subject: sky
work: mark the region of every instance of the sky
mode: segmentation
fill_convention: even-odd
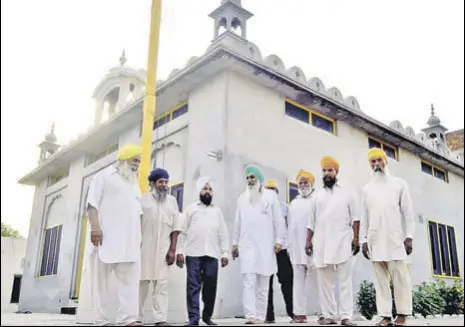
[[[406,126],[412,126],[417,132],[425,126],[430,114],[430,104],[434,103],[437,114],[449,130],[464,128],[464,0],[396,0],[384,1],[360,0],[242,0],[242,5],[254,14],[247,25],[247,37],[259,47],[263,56],[278,54],[288,68],[295,65],[302,68],[307,78],[320,77],[327,88],[335,86],[346,96],[353,95],[358,99],[363,111],[384,123],[399,120]],[[39,156],[39,145],[54,121],[59,144],[67,144],[91,125],[93,118],[93,90],[111,68],[118,65],[122,50],[126,49],[128,67],[146,68],[151,0],[86,0],[74,1],[52,0],[1,0],[1,219],[27,236],[34,192],[34,187],[18,185],[18,179],[36,167]],[[158,77],[165,80],[173,68],[183,68],[191,56],[201,56],[213,38],[213,22],[207,15],[220,4],[220,0],[163,0]]]

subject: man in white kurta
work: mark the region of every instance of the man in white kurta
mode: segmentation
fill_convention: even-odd
[[[354,256],[359,252],[359,220],[355,196],[353,190],[342,186],[336,178],[339,171],[339,164],[333,157],[324,157],[321,162],[324,187],[318,190],[313,197],[310,212],[306,247],[309,255],[312,255],[317,271],[321,312],[324,318],[318,322],[322,325],[334,324],[337,313],[337,305],[335,297],[335,290],[334,277],[337,277],[339,289],[339,314],[341,321],[341,325],[356,325],[352,322],[353,308],[352,277]]]
[[[228,264],[229,250],[229,239],[227,227],[221,209],[217,206],[212,204],[214,188],[212,180],[208,177],[200,177],[196,184],[199,200],[187,207],[182,215],[184,226],[178,245],[177,265],[182,268],[185,260],[187,267],[187,306],[190,326],[198,326],[200,319],[200,294],[202,290],[202,300],[204,304],[202,320],[206,325],[212,326],[216,325],[211,319],[213,315],[217,289],[218,271],[218,262],[221,258],[221,266],[225,268]]]
[[[275,252],[280,252],[285,226],[279,201],[275,192],[263,188],[264,175],[261,169],[254,165],[248,165],[244,172],[247,182],[246,191],[239,196],[236,212],[232,252],[233,258],[240,257],[241,271],[243,278],[243,302],[245,316],[247,320],[246,324],[264,323],[267,305],[267,298],[270,276],[277,272],[277,266]]]
[[[292,261],[294,276],[294,286],[293,290],[294,302],[295,323],[307,323],[307,298],[308,284],[310,280],[311,264],[311,260],[307,255],[305,250],[307,234],[307,227],[310,214],[312,194],[314,190],[313,186],[315,182],[314,176],[309,172],[301,170],[296,179],[298,185],[299,195],[290,203],[288,214],[288,222],[289,226],[288,233],[288,247],[291,263]]]
[[[144,322],[144,309],[150,282],[153,287],[152,299],[155,322],[155,325],[162,326],[168,325],[167,321],[168,307],[168,284],[170,267],[175,261],[176,248],[178,235],[182,229],[182,223],[179,217],[179,212],[177,200],[172,195],[168,194],[168,188],[169,176],[167,170],[158,168],[151,172],[149,179],[151,188],[151,192],[143,195],[142,200],[142,208],[143,212],[142,225],[141,267],[139,311],[139,321]]]
[[[89,249],[90,255],[91,288],[93,307],[93,321],[95,325],[110,325],[109,317],[111,310],[108,306],[110,300],[108,286],[112,271],[116,277],[116,285],[119,307],[116,323],[120,325],[136,325],[138,308],[140,265],[140,248],[141,240],[140,217],[141,213],[140,192],[137,182],[137,173],[141,158],[142,149],[135,145],[128,145],[121,148],[118,153],[118,161],[116,165],[108,167],[95,175],[91,182],[87,197],[87,204],[90,227],[90,237],[93,248]]]
[[[369,151],[369,161],[374,172],[373,179],[363,188],[362,200],[363,206],[361,227],[362,251],[365,257],[373,262],[374,277],[378,315],[382,318],[381,325],[386,325],[391,322],[392,308],[392,298],[390,286],[390,277],[392,278],[397,316],[395,323],[400,326],[406,323],[406,317],[412,314],[412,290],[410,273],[407,260],[412,251],[412,242],[414,235],[415,224],[414,219],[414,212],[408,186],[405,181],[390,174],[387,165],[387,155],[380,149],[374,148]]]

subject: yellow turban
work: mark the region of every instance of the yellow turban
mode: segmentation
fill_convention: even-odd
[[[312,185],[312,187],[315,183],[315,178],[313,174],[304,170],[300,170],[296,178],[297,183],[301,177],[305,178],[309,179],[309,180]]]
[[[268,179],[265,184],[265,188],[276,189],[278,188],[278,186],[276,182],[277,181],[271,180],[273,179]]]
[[[385,152],[381,149],[377,148],[371,148],[368,153],[368,160],[371,161],[375,159],[382,158],[386,161],[387,161],[387,156]]]
[[[335,159],[331,157],[325,156],[327,157],[323,157],[321,161],[321,168],[330,169],[334,169],[337,171],[339,171],[339,162]]]
[[[118,160],[127,160],[137,156],[141,156],[142,154],[142,147],[138,145],[133,145],[129,144],[131,145],[126,145],[120,148],[117,156]]]

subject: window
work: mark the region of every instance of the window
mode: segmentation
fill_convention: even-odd
[[[153,127],[153,131],[154,130],[183,115],[187,113],[188,111],[188,106],[187,102],[185,102],[181,104],[170,110],[166,113],[155,119]]]
[[[395,147],[387,144],[379,140],[369,137],[368,140],[368,144],[370,149],[374,148],[378,148],[383,150],[389,158],[396,160],[398,160],[398,149]]]
[[[335,135],[336,133],[336,128],[335,121],[332,119],[303,106],[290,100],[286,100],[285,105],[285,115],[293,118],[320,129],[328,132]]]
[[[15,304],[19,303],[20,293],[22,277],[21,275],[14,275],[14,277],[11,295],[10,302],[10,303]]]
[[[432,260],[433,273],[435,276],[446,277],[458,277],[460,276],[457,250],[454,227],[432,221],[428,221],[431,256]]]
[[[299,192],[297,183],[292,182],[288,182],[287,203],[291,203],[294,198],[298,196]]]
[[[99,160],[117,151],[119,147],[118,143],[114,143],[109,146],[106,147],[100,151],[96,153],[91,153],[87,155],[86,166],[98,161]]]
[[[430,164],[425,162],[421,162],[421,170],[425,173],[429,175],[433,176],[445,182],[448,182],[448,176],[447,172]]]
[[[56,175],[50,176],[48,182],[48,186],[51,186],[63,180],[69,176],[69,169],[65,171]]]
[[[179,183],[171,186],[171,192],[170,190],[171,195],[175,197],[177,201],[178,205],[179,211],[182,212],[183,206],[183,199],[184,183]]]
[[[57,275],[58,263],[62,231],[62,224],[45,230],[45,235],[43,248],[42,255],[41,266],[39,276]]]

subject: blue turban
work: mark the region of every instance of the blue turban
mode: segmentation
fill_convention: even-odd
[[[160,179],[169,179],[169,175],[167,171],[161,168],[157,168],[151,172],[148,178],[149,182],[155,182]]]
[[[245,167],[244,173],[246,176],[251,175],[255,176],[261,183],[263,183],[265,178],[264,179],[264,174],[263,172],[258,166],[254,165],[249,165]]]

